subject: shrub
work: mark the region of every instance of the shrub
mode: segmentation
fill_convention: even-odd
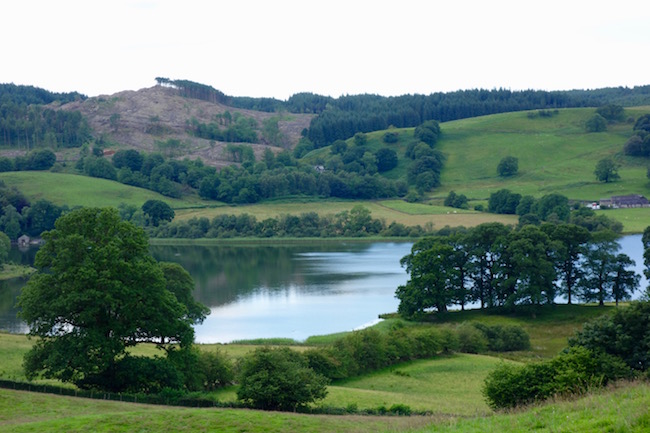
[[[243,359],[240,370],[240,386],[237,392],[238,399],[255,408],[269,410],[281,410],[290,411],[325,397],[327,393],[326,387],[328,380],[323,376],[316,373],[309,367],[305,358],[299,353],[286,348],[273,349],[265,347],[251,352]]]
[[[464,323],[457,328],[458,344],[458,351],[465,353],[481,353],[486,351],[488,347],[488,340],[484,333],[476,327],[468,323]]]
[[[569,346],[582,346],[594,351],[602,352],[619,357],[632,369],[646,371],[650,366],[650,301],[639,302],[632,302],[629,307],[618,309],[613,315],[600,317],[585,324],[582,330],[569,340]]]
[[[521,326],[515,325],[495,325],[491,326],[475,322],[472,325],[483,333],[487,340],[488,349],[492,351],[502,352],[522,350],[530,349],[530,340],[529,336]]]
[[[546,399],[555,395],[565,395],[583,392],[591,388],[605,385],[614,380],[632,377],[632,371],[618,358],[602,353],[597,353],[582,347],[574,347],[548,361],[519,366],[508,364],[502,364],[489,374],[484,382],[483,393],[489,405],[495,409],[510,408]]]

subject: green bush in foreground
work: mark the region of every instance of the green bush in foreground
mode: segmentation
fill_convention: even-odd
[[[595,387],[599,387],[618,379],[631,378],[633,374],[631,369],[619,358],[603,353],[596,353],[583,347],[574,347],[548,361],[520,366],[504,364],[489,374],[485,382],[483,393],[489,405],[495,409],[510,408],[543,400],[556,395],[578,394]]]
[[[326,387],[328,380],[323,376],[314,372],[307,364],[305,357],[301,354],[286,348],[271,349],[267,347],[263,347],[256,350],[244,358],[240,367],[240,386],[237,392],[238,399],[251,406],[258,409],[292,411],[299,407],[323,398],[327,395]]]

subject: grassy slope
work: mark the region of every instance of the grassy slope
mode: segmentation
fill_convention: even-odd
[[[157,199],[165,201],[175,208],[201,205],[205,203],[195,198],[175,199],[165,197],[155,192],[122,184],[118,182],[85,176],[62,173],[26,171],[22,172],[8,172],[0,173],[0,178],[7,186],[14,186],[32,201],[40,199],[46,199],[58,205],[67,205],[71,208],[76,206],[93,207],[117,206],[122,203],[140,207],[146,201],[150,199]]]
[[[437,417],[386,417],[320,416],[252,411],[212,409],[195,409],[156,407],[115,402],[79,399],[6,390],[0,390],[0,432],[79,432],[92,431],[105,432],[156,431],[197,432],[284,432],[289,431],[312,432],[392,432],[406,431],[424,433],[523,432],[535,431],[542,432],[647,432],[650,427],[650,384],[628,384],[617,389],[603,390],[576,400],[546,404],[515,413],[475,418]]]
[[[594,109],[561,109],[558,115],[548,118],[528,118],[525,112],[508,113],[449,122],[442,125],[443,135],[437,146],[448,158],[442,174],[442,186],[431,194],[434,203],[439,203],[452,190],[466,195],[473,201],[469,204],[485,203],[490,194],[502,188],[538,197],[555,191],[576,200],[596,200],[613,195],[636,193],[650,195],[646,172],[646,160],[622,156],[622,148],[632,131],[632,123],[610,125],[607,133],[585,134],[584,123],[593,113]],[[294,199],[247,206],[222,206],[215,202],[206,202],[194,197],[178,200],[163,197],[156,193],[110,181],[67,174],[40,172],[0,172],[0,180],[18,188],[31,199],[45,198],[56,203],[71,206],[115,206],[124,203],[140,206],[144,201],[154,198],[168,201],[177,211],[177,218],[212,217],[219,214],[249,213],[259,219],[313,211],[323,215],[339,213],[361,203],[371,210],[373,217],[410,225],[433,223],[435,228],[460,225],[473,226],[487,221],[516,222],[512,216],[500,216],[393,200],[367,202],[308,199]],[[605,213],[623,222],[626,232],[640,232],[650,223],[650,212],[646,209],[609,211]],[[598,159],[613,157],[620,165],[621,181],[605,184],[596,181],[593,172]],[[504,180],[496,175],[496,167],[501,158],[511,154],[519,159],[519,175]],[[402,156],[412,137],[412,129],[399,129],[399,142],[390,146]],[[368,133],[367,150],[373,151],[385,146],[381,139],[385,131]],[[386,173],[386,178],[405,178],[408,161],[401,157],[398,167]],[[309,153],[305,161],[314,163],[329,156],[329,147]],[[626,108],[626,115],[633,118],[650,111],[650,107]]]

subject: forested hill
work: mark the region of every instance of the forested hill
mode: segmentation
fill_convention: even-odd
[[[427,95],[419,94],[390,97],[369,94],[347,95],[337,98],[310,93],[299,93],[292,96],[286,101],[270,98],[230,97],[211,87],[185,80],[171,80],[157,77],[159,84],[167,84],[178,88],[184,95],[217,102],[238,108],[269,112],[286,111],[293,113],[318,114],[311,122],[307,136],[316,147],[331,144],[338,139],[348,139],[358,132],[367,132],[385,129],[389,127],[413,127],[432,119],[442,122],[498,113],[537,109],[596,107],[609,104],[627,106],[650,105],[650,85],[631,88],[621,87],[589,90],[551,91],[532,90],[514,91],[503,89],[487,90],[483,89],[463,90],[445,93],[440,92]]]
[[[344,96],[327,102],[317,117],[312,120],[308,136],[315,146],[319,147],[333,143],[336,139],[348,139],[357,132],[367,132],[384,129],[390,126],[401,127],[412,127],[432,119],[442,122],[491,114],[536,109],[546,109],[600,106],[608,104],[627,106],[650,104],[650,85],[631,88],[609,88],[593,90],[553,91],[512,91],[504,89],[492,90],[466,90],[447,93],[436,93],[428,95],[407,95],[396,97],[384,97],[373,95]],[[319,96],[313,94],[314,102],[313,109],[324,106]],[[306,99],[309,95],[294,95],[293,99]],[[298,105],[295,100],[290,99],[293,105]]]
[[[650,105],[650,85],[645,86],[563,91],[480,89],[387,97],[369,94],[341,96],[337,98],[309,93],[297,93],[285,101],[276,99],[229,96],[211,86],[186,80],[173,80],[157,77],[157,86],[135,92],[121,92],[113,95],[88,98],[77,92],[55,93],[30,86],[0,84],[0,144],[9,148],[30,149],[43,146],[55,148],[78,147],[94,137],[96,144],[106,146],[118,145],[152,151],[185,145],[181,152],[187,156],[198,156],[217,165],[221,164],[227,143],[250,143],[260,156],[266,146],[293,148],[303,135],[310,140],[309,148],[326,146],[339,139],[348,139],[358,132],[368,132],[394,127],[415,127],[432,118],[441,122],[485,115],[523,110],[597,106],[612,104],[624,106]]]

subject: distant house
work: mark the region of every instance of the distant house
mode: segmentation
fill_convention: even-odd
[[[30,237],[26,235],[21,235],[17,240],[18,246],[23,247],[28,247],[30,244]]]
[[[600,199],[600,207],[623,208],[637,208],[650,207],[650,203],[647,198],[641,195],[633,194],[634,195],[614,196],[609,199]]]

